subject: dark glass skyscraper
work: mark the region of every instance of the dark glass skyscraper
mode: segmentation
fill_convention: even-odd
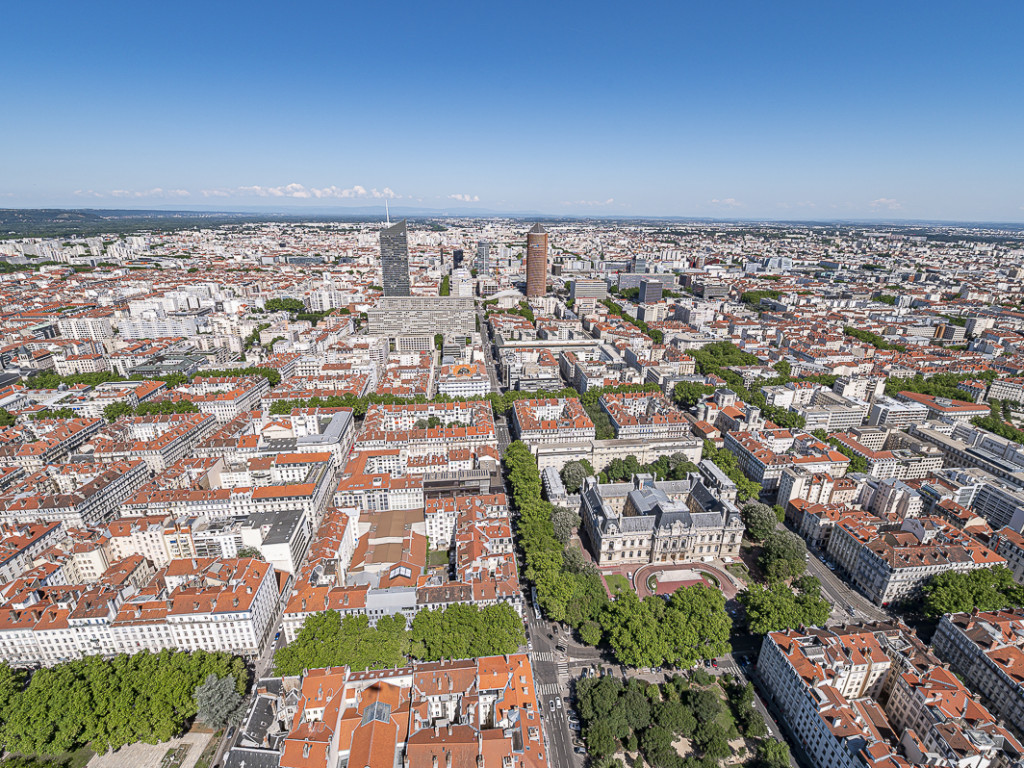
[[[405,219],[394,225],[381,230],[380,241],[383,277],[383,288],[385,296],[410,296],[410,281],[407,230],[407,223]]]

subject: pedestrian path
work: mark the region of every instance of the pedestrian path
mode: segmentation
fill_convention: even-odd
[[[559,677],[569,677],[569,666],[567,661],[560,661],[557,665],[557,672]]]
[[[548,662],[558,662],[562,656],[553,652],[535,652],[534,657],[535,661]]]
[[[548,696],[557,695],[562,691],[562,686],[557,683],[545,683],[536,686],[536,691],[539,696]]]

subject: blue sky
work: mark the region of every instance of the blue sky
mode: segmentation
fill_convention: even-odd
[[[0,122],[0,206],[155,207],[361,207],[390,198],[398,205],[555,213],[795,218],[918,218],[1024,222],[1024,62],[1019,41],[1024,5],[1018,2],[750,2],[696,3],[274,2],[74,2],[19,3],[5,10]]]

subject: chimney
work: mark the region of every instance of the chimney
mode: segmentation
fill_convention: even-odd
[[[452,768],[452,754],[450,750],[446,752],[446,768]]]

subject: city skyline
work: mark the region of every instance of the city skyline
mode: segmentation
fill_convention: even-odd
[[[257,206],[344,209],[387,200],[414,208],[559,215],[670,216],[722,219],[1024,221],[1023,159],[1014,139],[1022,108],[1008,96],[1020,74],[1012,37],[1023,10],[1005,3],[978,9],[944,3],[921,15],[912,8],[871,7],[829,12],[808,4],[781,15],[749,4],[734,8],[638,8],[624,18],[598,6],[585,15],[568,8],[521,9],[522,18],[536,18],[536,54],[523,57],[517,28],[467,5],[444,15],[410,6],[392,10],[387,35],[354,33],[379,26],[369,9],[346,9],[342,56],[333,45],[336,9],[319,5],[238,15],[227,9],[204,9],[204,24],[195,25],[188,3],[158,18],[59,4],[57,10],[20,6],[9,21],[10,59],[21,63],[0,91],[23,117],[0,125],[0,139],[14,150],[0,162],[0,207],[243,209]],[[47,56],[38,56],[36,32],[47,29]],[[104,41],[81,53],[83,39]]]

